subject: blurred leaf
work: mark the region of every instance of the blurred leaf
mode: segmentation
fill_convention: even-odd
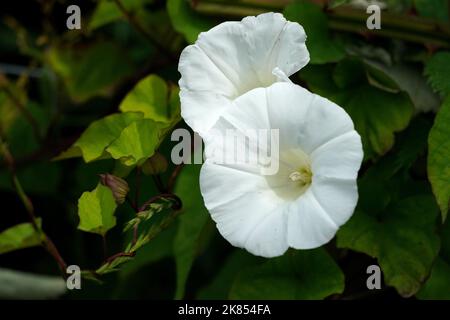
[[[15,107],[13,102],[9,98],[5,92],[0,90],[0,126],[4,132],[8,132],[10,128],[14,123],[18,116],[20,116],[20,111]]]
[[[412,4],[413,0],[386,0],[382,1],[378,1],[386,4],[388,9],[390,12],[403,13],[407,12],[412,9]]]
[[[22,115],[16,119],[16,120],[8,132],[7,136],[11,151],[15,157],[27,156],[40,147],[40,144],[29,122]],[[44,136],[48,126],[50,117],[47,111],[30,101],[29,101],[26,106],[30,113],[36,121],[41,136]]]
[[[8,94],[0,88],[0,126],[6,137],[11,151],[15,157],[26,156],[36,150],[40,145],[36,133],[28,120],[24,115],[20,109],[26,111],[34,120],[36,124],[39,136],[45,136],[50,120],[50,115],[47,109],[28,98],[27,93],[24,89],[10,83],[4,84],[11,95]]]
[[[306,44],[310,53],[310,62],[313,64],[321,64],[329,62],[336,62],[344,58],[345,52],[342,46],[333,40],[329,33],[327,17],[326,16],[318,5],[304,1],[303,0],[302,2],[290,4],[284,9],[283,14],[288,20],[300,23],[304,28],[307,35],[307,39]]]
[[[413,67],[404,65],[386,65],[379,62],[369,60],[365,60],[366,64],[372,68],[367,71],[373,75],[377,70],[379,76],[383,77],[385,80],[384,84],[388,83],[394,84],[401,90],[405,91],[410,97],[417,111],[425,112],[432,111],[436,111],[438,108],[440,103],[439,98],[432,90],[422,75],[416,70]]]
[[[194,43],[197,39],[199,33],[208,30],[214,26],[212,22],[206,18],[200,15],[193,11],[189,4],[188,0],[167,0],[167,10],[169,14],[172,24],[175,30],[182,34],[189,43]]]
[[[255,264],[261,262],[262,258],[250,254],[243,250],[234,250],[227,259],[222,267],[209,285],[200,290],[197,299],[204,300],[204,299],[215,300],[224,300],[228,299],[229,293],[234,280],[239,273],[244,268]]]
[[[177,287],[175,297],[177,299],[182,299],[184,296],[186,282],[191,268],[198,251],[199,244],[199,240],[206,223],[209,219],[209,214],[203,203],[203,199],[200,192],[199,179],[200,169],[200,165],[186,165],[183,169],[178,177],[174,192],[182,201],[183,206],[181,215],[178,219],[178,229],[175,237],[173,250],[176,263],[177,273]]]
[[[376,88],[370,85],[361,77],[355,77],[355,64],[347,62],[349,60],[344,60],[336,66],[333,75],[332,70],[329,66],[309,66],[301,71],[301,77],[307,81],[309,87],[312,91],[328,98],[344,108],[350,115],[357,131],[361,135],[366,160],[385,153],[394,145],[394,133],[402,130],[407,127],[412,116],[414,109],[410,99],[405,93],[390,93]],[[329,79],[338,80],[339,86]],[[349,79],[348,82],[338,79]],[[360,68],[364,68],[360,62]]]
[[[124,113],[120,114],[114,114],[93,122],[90,125],[72,147],[55,158],[55,160],[60,160],[69,158],[82,156],[85,162],[89,162],[100,159],[104,154],[107,147],[120,136],[123,130],[133,122],[143,117],[143,113]]]
[[[77,102],[83,102],[95,96],[107,94],[111,88],[121,80],[132,72],[132,67],[125,52],[123,52],[114,44],[107,42],[96,42],[95,44],[81,47],[52,47],[47,53],[47,57],[50,64],[54,70],[64,81],[68,93],[73,100]]]
[[[428,136],[432,123],[427,119],[417,117],[412,120],[410,126],[404,131],[398,134],[396,139],[396,143],[391,152],[380,159],[366,171],[364,176],[358,180],[363,183],[367,180],[368,185],[376,179],[383,179],[387,184],[392,183],[391,178],[400,171],[407,172],[418,158],[419,156],[424,155],[428,144]]]
[[[432,270],[430,277],[422,288],[417,294],[417,297],[421,299],[434,300],[450,300],[450,265],[440,258],[438,258],[435,263]]]
[[[142,119],[131,123],[129,126],[124,129],[118,138],[107,147],[106,151],[109,152],[114,159],[120,159],[125,165],[130,166],[140,164],[145,160],[153,155],[161,142],[163,137],[162,132],[164,128],[164,124],[148,119]]]
[[[100,0],[91,17],[89,23],[88,30],[92,31],[97,28],[98,28],[115,21],[119,19],[123,16],[122,13],[116,4],[111,0]],[[123,6],[130,14],[134,14],[140,11],[140,10],[144,10],[144,6],[154,2],[154,0],[120,0]]]
[[[414,0],[414,5],[420,16],[434,19],[439,20],[443,22],[449,22],[449,8],[447,0]]]
[[[0,268],[0,283],[2,284],[0,287],[0,298],[3,299],[39,300],[46,299],[54,299],[59,297],[65,293],[67,289],[65,280],[61,277],[41,275]]]
[[[450,52],[444,51],[446,52],[438,52],[431,57],[426,63],[425,68],[425,73],[428,77],[431,85],[435,91],[439,93],[443,96],[450,94],[450,81],[448,80],[448,76],[450,73]]]
[[[432,265],[439,251],[439,239],[435,232],[435,222],[438,211],[433,197],[426,195],[403,198],[390,204],[384,211],[373,216],[357,209],[352,218],[337,233],[337,247],[346,248],[365,253],[377,259],[384,273],[384,278],[387,285],[395,287],[401,296],[408,297],[414,295],[419,289],[430,273]],[[361,198],[366,196],[362,193]]]
[[[428,159],[428,178],[431,183],[433,191],[441,210],[442,216],[442,220],[445,221],[449,207],[450,199],[450,125],[450,95],[443,103],[440,110],[437,115],[432,129],[431,129],[428,142],[429,146]]]
[[[30,247],[37,246],[41,244],[45,236],[44,234],[36,231],[31,223],[22,223],[5,230],[0,233],[0,254],[2,254],[16,250],[22,249]],[[36,221],[40,229],[41,223],[41,219],[37,218]]]
[[[402,48],[394,50],[393,55],[381,47],[365,44],[351,45],[346,46],[347,52],[351,55],[360,58],[364,65],[370,84],[376,87],[389,92],[397,92],[400,90],[405,91],[410,97],[417,111],[421,112],[436,111],[440,104],[439,96],[436,94],[423,76],[422,70],[411,64],[407,64],[402,62],[394,62],[396,55],[400,56],[403,61],[405,53]]]
[[[343,5],[347,5],[351,3],[353,1],[351,0],[331,0],[331,4],[329,6],[330,9],[333,9]]]
[[[36,162],[31,165],[18,170],[17,175],[24,189],[28,194],[51,195],[59,190],[61,178],[61,169],[58,164],[45,162]],[[11,176],[9,172],[5,171],[0,171],[0,188],[1,188],[13,191],[14,189],[11,183]]]
[[[178,122],[180,119],[179,91],[178,87],[169,88],[165,81],[156,75],[150,75],[139,82],[127,95],[122,102],[119,107],[122,112],[140,112],[144,113],[144,117],[156,121],[166,123]]]
[[[259,300],[268,299],[282,299],[286,300],[303,299],[311,300],[322,299],[331,295],[342,293],[344,289],[344,275],[337,265],[324,249],[320,248],[321,249],[296,251],[290,250],[281,257],[271,259],[260,265],[244,269],[233,283],[230,294],[231,299]]]
[[[359,197],[357,211],[361,211],[367,214],[376,216],[385,210],[390,203],[394,203],[407,196],[432,193],[428,184],[415,181],[410,178],[409,171],[420,155],[424,154],[427,144],[427,140],[429,129],[431,125],[428,121],[420,118],[416,118],[408,129],[399,134],[397,141],[392,151],[367,169],[363,176],[358,179],[358,185]]]
[[[82,231],[94,233],[104,236],[108,230],[114,227],[116,223],[116,219],[114,213],[117,206],[111,190],[109,188],[100,184],[92,191],[83,193],[78,202],[78,213],[80,220],[78,227]]]

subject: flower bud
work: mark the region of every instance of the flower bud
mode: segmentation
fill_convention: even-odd
[[[142,170],[144,174],[149,175],[153,175],[162,173],[166,171],[168,167],[168,163],[166,159],[161,153],[157,152],[153,155],[153,156],[146,160],[142,166]]]
[[[100,174],[100,177],[101,183],[111,189],[112,192],[117,204],[123,204],[125,201],[127,195],[130,190],[127,182],[121,178],[118,177],[108,173],[104,174]]]

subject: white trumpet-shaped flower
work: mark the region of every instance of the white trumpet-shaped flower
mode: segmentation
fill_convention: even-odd
[[[202,136],[212,127],[223,111],[233,100],[246,92],[259,87],[267,87],[278,81],[290,81],[288,77],[302,68],[309,62],[309,54],[305,45],[306,35],[303,28],[297,23],[289,22],[280,13],[266,13],[255,17],[249,16],[238,22],[225,22],[206,32],[200,34],[196,43],[185,48],[181,55],[179,63],[179,71],[182,77],[179,83],[180,87],[181,111],[183,118],[191,128]]]
[[[243,248],[256,255],[271,257],[282,255],[288,248],[307,249],[318,247],[331,240],[340,226],[348,220],[354,211],[358,197],[356,180],[363,156],[361,140],[348,114],[338,105],[299,86],[289,83],[276,83],[269,87],[255,89],[237,98],[227,110],[223,112],[211,131],[205,141],[207,158],[201,170],[200,185],[205,204],[223,237],[235,246]],[[248,163],[248,155],[256,150],[249,147],[257,136],[247,133],[263,129],[278,129],[279,141],[277,154],[271,154],[271,159],[279,162],[276,174],[265,175],[265,166],[256,162]],[[247,156],[241,161],[223,163],[229,151],[223,148],[228,142],[236,143],[232,135],[226,135],[231,130],[242,132],[249,140],[239,140],[248,150]]]

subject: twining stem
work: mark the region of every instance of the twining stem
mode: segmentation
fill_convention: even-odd
[[[369,30],[365,24],[369,15],[364,11],[345,6],[341,6],[336,8],[328,8],[324,7],[324,12],[327,14],[329,27],[334,30],[350,32],[360,34],[368,34],[381,37],[394,38],[416,43],[424,44],[428,44],[450,48],[450,26],[446,24],[415,16],[398,14],[389,12],[382,12],[381,17],[381,29]],[[239,18],[250,15],[256,15],[264,12],[273,11],[282,11],[287,4],[294,2],[294,0],[285,0],[281,1],[277,0],[226,0],[191,0],[190,2],[193,9],[203,15],[218,16],[226,16]]]
[[[135,252],[122,252],[115,254],[112,256],[106,259],[105,258],[105,263],[111,263],[116,259],[122,257],[133,257],[135,256]]]
[[[177,165],[173,171],[168,181],[168,186],[167,188],[169,192],[172,192],[175,186],[175,183],[177,178],[184,166],[183,162],[182,164]]]
[[[153,179],[156,186],[159,192],[163,192],[163,193],[167,192],[166,187],[165,187],[160,175],[152,175],[152,179]]]
[[[103,259],[106,259],[108,250],[107,247],[106,235],[102,235],[102,241],[103,255]]]
[[[137,213],[139,212],[138,208],[139,209],[135,203],[131,200],[129,196],[127,196],[126,199],[126,201],[135,212]]]
[[[136,168],[135,183],[135,196],[134,207],[138,207],[138,205],[140,197],[141,183],[141,179],[142,171],[140,167],[139,166]]]
[[[169,193],[163,193],[155,196],[146,201],[140,208],[139,211],[145,211],[148,206],[153,203],[161,199],[167,198],[170,199],[174,200],[174,205],[173,203],[172,209],[177,210],[181,209],[182,205],[181,199],[177,196],[175,194]]]
[[[155,237],[171,225],[174,221],[182,212],[181,207],[177,208],[172,207],[173,212],[164,218],[158,225],[152,226],[148,232],[145,236],[144,242],[147,243],[154,239]],[[133,242],[130,251],[126,252],[120,252],[106,259],[105,262],[106,264],[110,264],[119,258],[124,257],[134,257],[137,249],[134,247],[137,241],[137,224],[134,229]],[[158,198],[162,198],[155,195],[154,199]]]
[[[42,229],[38,225],[36,222],[36,218],[33,205],[31,200],[26,194],[17,176],[15,166],[14,159],[9,149],[4,137],[3,132],[0,126],[0,154],[3,155],[6,165],[10,172],[12,177],[13,185],[17,193],[27,212],[30,221],[35,231],[39,234],[43,234],[42,241],[42,245],[47,251],[54,259],[57,263],[64,278],[66,276],[67,265],[56,247],[53,242],[48,236],[44,234]]]

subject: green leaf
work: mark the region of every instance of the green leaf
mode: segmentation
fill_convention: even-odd
[[[16,250],[27,248],[40,245],[44,239],[45,235],[41,232],[37,232],[33,227],[32,223],[22,223],[5,230],[0,233],[0,254],[7,253]],[[41,226],[41,219],[36,219],[36,224],[37,222],[39,229]]]
[[[388,181],[398,172],[401,170],[408,171],[420,155],[424,155],[426,150],[428,137],[432,122],[427,119],[417,117],[412,120],[410,126],[403,132],[397,136],[397,141],[391,153],[379,159],[376,165],[368,169],[367,173],[373,171],[374,176],[369,178],[373,179],[377,176]],[[371,179],[367,179],[369,184]]]
[[[29,122],[21,115],[14,123],[7,135],[9,145],[11,151],[15,157],[24,157],[38,150],[41,145],[34,131]],[[46,111],[30,102],[26,105],[36,122],[41,136],[43,137],[49,123],[50,115]]]
[[[177,299],[182,299],[184,296],[186,282],[191,268],[197,253],[200,243],[202,232],[206,224],[209,219],[209,215],[203,203],[203,199],[200,192],[199,179],[200,169],[200,165],[186,165],[183,169],[177,179],[177,183],[174,192],[182,201],[183,206],[181,215],[178,219],[179,221],[177,233],[175,237],[173,250],[176,263],[177,275],[177,287],[175,297]]]
[[[215,25],[208,19],[196,13],[190,6],[188,1],[184,0],[167,0],[167,9],[173,26],[176,31],[182,34],[189,43],[194,43],[197,39],[199,33],[208,30]]]
[[[114,114],[93,122],[90,125],[72,147],[55,158],[55,160],[65,159],[75,157],[82,156],[85,162],[90,162],[102,158],[105,154],[105,149],[115,140],[120,136],[123,130],[135,121],[143,117],[143,113],[124,113],[122,114]]]
[[[117,139],[109,145],[106,151],[115,159],[120,159],[125,165],[130,166],[142,163],[143,161],[152,156],[162,140],[163,136],[162,132],[165,126],[165,125],[159,122],[156,122],[150,119],[142,119],[131,123],[129,126],[125,128]]]
[[[98,28],[115,21],[119,20],[123,15],[122,13],[114,1],[110,0],[100,0],[96,7],[92,16],[89,21],[88,30],[92,31]],[[135,14],[141,10],[144,10],[144,6],[154,2],[154,0],[121,0],[121,3],[126,10],[131,14]]]
[[[439,93],[443,96],[447,96],[450,92],[450,81],[448,81],[448,74],[450,74],[450,52],[444,51],[446,52],[438,52],[431,57],[426,63],[425,68],[425,75],[428,76],[431,85],[435,91]]]
[[[304,299],[313,300],[325,298],[333,294],[339,294],[343,292],[344,288],[344,276],[337,265],[324,249],[316,249],[312,250],[298,251],[290,250],[281,257],[271,259],[260,265],[244,269],[239,275],[233,284],[230,294],[231,299],[261,300],[268,299],[281,299],[285,300]]]
[[[380,82],[380,77],[384,78],[384,85],[395,89],[399,89],[407,93],[410,97],[417,111],[425,112],[432,111],[437,111],[440,103],[439,96],[435,94],[420,72],[411,66],[401,64],[387,65],[380,62],[373,61],[365,59],[364,61],[368,69],[368,74],[374,76],[376,72],[378,75],[378,82]]]
[[[116,202],[113,196],[112,192],[109,188],[100,184],[92,191],[83,193],[78,202],[78,213],[80,220],[78,227],[82,231],[94,233],[104,236],[106,232],[115,226],[116,220],[114,213],[117,206]]]
[[[208,299],[211,300],[223,300],[228,299],[230,289],[236,277],[243,268],[254,265],[261,262],[264,259],[250,254],[243,250],[234,250],[225,262],[223,266],[209,285],[200,290],[197,299],[202,300]]]
[[[63,80],[68,93],[73,100],[77,102],[83,102],[95,96],[104,95],[108,94],[114,85],[132,72],[132,67],[125,52],[122,52],[116,45],[106,42],[98,42],[92,45],[81,47],[54,47],[49,50],[47,54],[47,58],[51,66],[54,70]]]
[[[178,87],[169,88],[165,81],[156,75],[150,75],[139,82],[127,95],[122,102],[119,107],[122,112],[142,112],[145,118],[151,119],[155,121],[166,123],[178,122],[180,118],[179,90]]]
[[[304,28],[307,35],[307,40],[306,44],[310,53],[310,62],[313,64],[321,64],[329,62],[336,62],[345,57],[345,52],[342,46],[333,40],[329,33],[327,18],[319,6],[309,2],[302,1],[302,2],[290,4],[286,6],[283,12],[284,15],[288,20],[300,23]]]
[[[439,96],[436,94],[423,76],[423,70],[415,65],[397,61],[398,56],[404,56],[404,52],[398,49],[391,54],[383,48],[371,45],[363,44],[365,45],[347,45],[346,50],[350,56],[358,57],[363,63],[370,84],[378,88],[386,91],[395,93],[401,90],[408,93],[417,111],[422,112],[435,111],[439,108],[440,102]]]
[[[428,143],[429,144],[428,161],[428,177],[432,187],[433,191],[441,210],[443,222],[446,218],[450,201],[450,125],[450,95],[443,103],[440,110],[437,115],[433,126],[430,132]]]
[[[420,16],[439,20],[443,22],[449,22],[449,8],[447,0],[414,0],[414,5]]]
[[[432,270],[430,277],[422,288],[416,296],[421,299],[438,300],[450,300],[450,266],[447,262],[440,258],[438,258],[435,263]]]
[[[39,141],[33,128],[28,121],[18,109],[17,105],[1,92],[0,93],[0,125],[10,146],[11,153],[16,157],[27,156],[40,147]],[[40,136],[44,136],[47,130],[49,123],[50,115],[47,109],[31,100],[27,98],[23,90],[15,87],[11,86],[10,90],[17,100],[28,112],[35,120]]]
[[[42,300],[43,299],[54,299],[59,297],[65,293],[67,289],[66,282],[59,276],[51,276],[41,275],[0,268],[0,283],[2,284],[0,287],[0,299]]]
[[[334,71],[328,66],[309,66],[301,71],[301,77],[306,80],[310,89],[315,92],[330,99],[345,109],[351,117],[357,131],[362,137],[365,159],[373,158],[378,155],[383,155],[394,145],[394,133],[405,129],[408,125],[414,111],[414,108],[410,99],[406,93],[390,93],[376,88],[368,84],[361,76],[355,77],[355,64],[351,63],[347,60],[343,60],[336,67]],[[339,85],[332,81],[329,79],[335,79]],[[357,74],[363,74],[362,70]],[[359,68],[363,68],[362,63]]]
[[[337,233],[337,247],[346,248],[365,253],[377,259],[384,273],[384,278],[387,285],[395,287],[402,296],[409,297],[415,294],[429,275],[433,263],[439,251],[439,239],[435,232],[435,221],[438,209],[432,196],[422,195],[404,198],[393,202],[383,210],[375,214],[369,214],[358,209],[350,220]],[[360,191],[361,196],[363,199],[366,195]],[[372,194],[375,190],[369,190]]]

